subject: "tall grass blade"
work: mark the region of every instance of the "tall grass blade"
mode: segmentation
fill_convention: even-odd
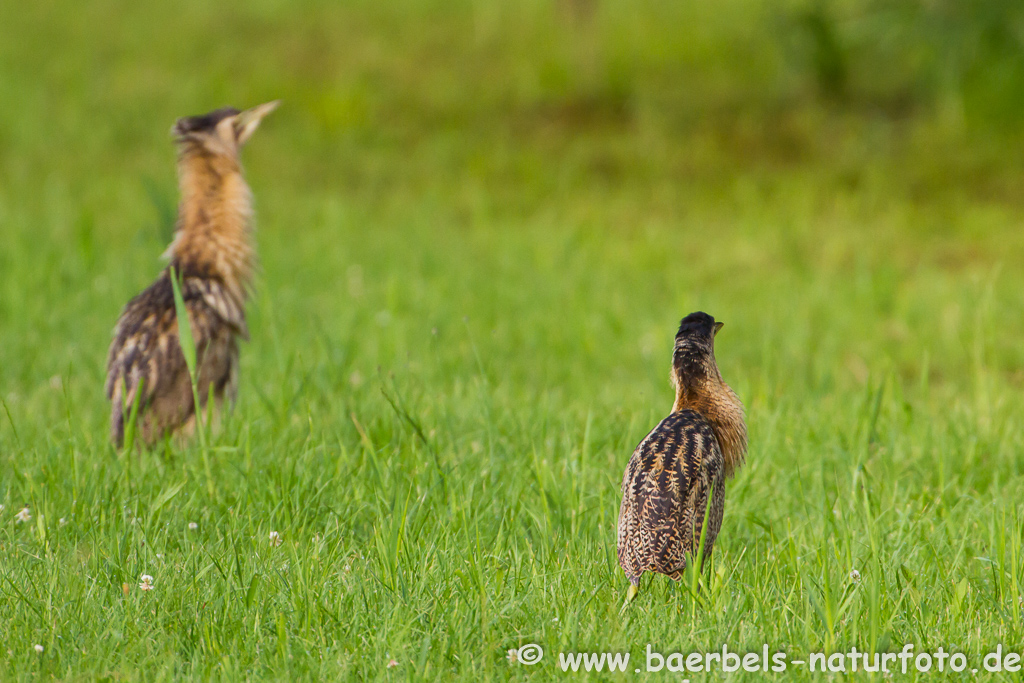
[[[193,417],[195,421],[195,428],[199,439],[207,482],[208,491],[211,497],[215,496],[215,488],[211,465],[210,466],[206,434],[199,397],[197,369],[197,351],[192,334],[189,314],[183,299],[181,283],[178,274],[172,265],[170,273],[178,324],[179,342],[189,372],[191,388],[193,396]]]

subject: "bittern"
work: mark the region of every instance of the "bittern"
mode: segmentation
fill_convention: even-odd
[[[178,279],[196,353],[195,376],[201,410],[212,393],[219,408],[226,397],[233,403],[237,394],[239,339],[248,340],[245,311],[255,265],[255,249],[252,237],[252,196],[241,169],[239,154],[266,115],[278,106],[277,100],[243,111],[224,107],[204,115],[179,118],[171,131],[177,146],[180,199],[175,236],[165,255],[170,261],[154,283],[127,303],[116,325],[107,360],[106,394],[112,404],[111,439],[118,448],[123,445],[127,415],[136,410],[138,433],[144,443],[151,444],[180,429],[189,430],[194,423],[196,410],[189,369],[180,342],[172,279],[172,271]]]
[[[618,560],[630,583],[626,604],[637,594],[644,571],[665,574],[675,580],[680,579],[688,561],[699,552],[702,530],[704,535],[702,561],[710,558],[724,515],[724,482],[743,463],[748,442],[742,403],[722,378],[715,359],[714,338],[723,325],[704,312],[694,312],[682,320],[675,339],[671,377],[675,388],[675,400],[671,414],[659,423],[636,447],[625,471],[621,488],[623,496],[618,521]]]

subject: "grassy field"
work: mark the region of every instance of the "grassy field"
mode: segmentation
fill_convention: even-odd
[[[643,673],[646,644],[658,652],[786,650],[791,661],[818,651],[963,651],[971,663],[965,673],[896,673],[897,680],[1017,680],[1017,674],[969,674],[991,649],[1024,649],[1024,229],[1024,143],[1005,99],[1020,91],[1014,59],[970,47],[985,27],[948,37],[963,53],[888,31],[879,44],[907,46],[907,54],[868,49],[880,19],[875,3],[817,3],[840,13],[826,20],[795,2],[640,3],[528,2],[514,8],[486,2],[206,3],[6,3],[0,6],[0,574],[0,679],[135,680],[207,679],[440,680],[683,679],[684,673]],[[169,128],[175,117],[229,104],[246,106],[282,98],[244,154],[256,200],[261,266],[242,363],[240,403],[204,453],[197,445],[118,454],[109,444],[102,384],[106,349],[120,307],[155,276],[173,227],[176,192]],[[725,521],[703,589],[654,577],[625,616],[618,615],[626,584],[614,554],[620,478],[633,447],[671,408],[670,353],[679,318],[700,309],[727,323],[716,345],[721,371],[748,408],[749,462],[728,485]],[[558,652],[631,652],[628,673],[562,673]],[[534,667],[507,661],[507,650],[540,643],[547,655]],[[691,680],[761,680],[761,673],[697,674]],[[822,680],[794,665],[775,680]],[[961,55],[986,56],[987,71]]]

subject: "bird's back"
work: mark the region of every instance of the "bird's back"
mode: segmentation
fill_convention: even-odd
[[[637,584],[643,571],[663,573],[677,580],[686,565],[687,557],[697,550],[710,494],[712,502],[705,535],[704,554],[709,555],[720,527],[724,508],[724,480],[722,452],[711,426],[703,416],[693,410],[680,410],[669,415],[638,445],[631,457],[622,481],[623,496],[618,523],[618,555],[621,566],[632,583]]]
[[[169,271],[165,270],[151,286],[128,302],[118,321],[108,355],[106,393],[112,404],[111,436],[116,445],[122,444],[127,414],[138,395],[140,433],[144,441],[151,442],[180,427],[194,416],[194,404],[188,368],[179,341],[178,323]],[[237,371],[237,337],[246,335],[243,310],[216,280],[193,275],[182,278],[182,298],[189,316],[198,362],[198,390],[201,404],[205,402],[212,384],[215,397],[221,398],[227,390],[232,395]]]

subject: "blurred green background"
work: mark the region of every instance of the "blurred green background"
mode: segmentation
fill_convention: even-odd
[[[665,260],[686,269],[717,267],[725,280],[771,265],[789,273],[870,271],[897,284],[909,270],[932,268],[960,279],[1020,265],[1024,240],[1017,228],[1024,110],[1024,6],[997,0],[961,2],[626,2],[578,0],[508,3],[412,1],[391,3],[136,4],[92,2],[71,11],[59,2],[1,9],[0,206],[4,214],[4,273],[26,244],[51,254],[63,273],[108,272],[119,262],[137,287],[148,281],[152,250],[169,241],[176,198],[168,127],[176,116],[281,97],[285,104],[268,135],[246,153],[266,230],[262,249],[323,239],[292,199],[361,216],[368,234],[385,230],[380,217],[450,236],[532,227],[633,240],[685,233],[686,252]],[[10,300],[64,292],[48,267],[5,280],[3,316],[13,316]],[[27,381],[24,365],[2,369],[4,384]],[[1000,323],[1021,326],[1015,306],[999,308]]]
[[[664,646],[776,645],[800,648],[955,641],[974,652],[995,642],[1019,643],[1024,337],[1024,3],[1007,0],[667,1],[579,0],[156,3],[0,2],[0,469],[2,674],[109,675],[150,680],[188,676],[508,678],[505,650],[530,641],[558,648]],[[282,99],[242,155],[255,197],[261,270],[249,314],[252,341],[243,348],[240,405],[216,442],[212,478],[193,448],[118,455],[109,447],[102,383],[109,334],[123,303],[154,279],[173,230],[177,195],[170,127],[177,116]],[[681,316],[701,308],[727,324],[717,343],[721,371],[748,407],[750,460],[730,487],[710,608],[697,620],[692,598],[658,580],[632,617],[616,617],[623,581],[613,554],[619,479],[632,448],[671,406],[668,373],[672,335]],[[160,610],[120,587],[154,574]],[[288,541],[277,556],[265,547],[272,528]],[[10,521],[28,503],[35,527]],[[851,566],[865,575],[861,589],[848,587]]]

